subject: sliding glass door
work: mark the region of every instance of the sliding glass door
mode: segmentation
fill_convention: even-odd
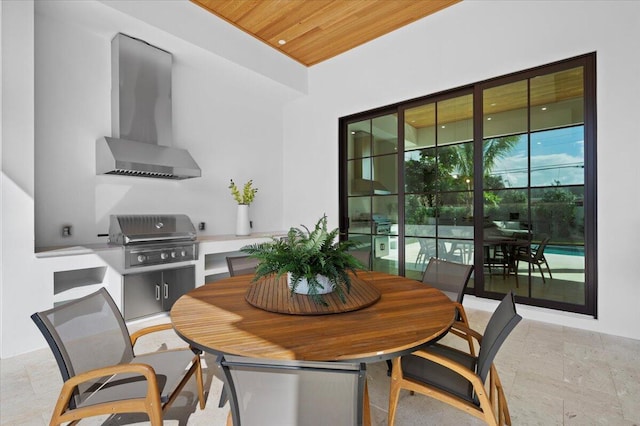
[[[420,279],[429,259],[435,257],[475,265],[469,292],[481,297],[498,298],[513,289],[521,303],[596,315],[596,277],[595,54],[580,57],[441,93],[342,118],[340,144],[340,194],[341,232],[372,251],[373,269]]]
[[[484,229],[485,265],[495,264],[491,274],[485,274],[484,292],[502,294],[511,289],[521,296],[542,301],[562,302],[582,306],[586,305],[585,278],[585,90],[584,65],[552,72],[536,73],[513,82],[481,86],[483,112],[482,121],[483,165],[483,214],[488,226]]]

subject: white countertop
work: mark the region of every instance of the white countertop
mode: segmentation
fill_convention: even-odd
[[[113,250],[122,250],[124,246],[115,244],[103,243],[96,243],[94,244],[88,244],[68,246],[37,247],[35,252],[36,258],[41,258],[65,256],[82,255],[90,254]],[[248,240],[258,238],[269,238],[273,236],[286,236],[287,231],[279,231],[275,232],[257,232],[246,236],[226,235],[206,235],[197,237],[196,241],[201,243],[208,242],[243,240]]]
[[[122,245],[114,245],[106,243],[97,243],[95,244],[90,244],[70,246],[37,247],[35,253],[36,257],[41,258],[63,256],[77,255],[92,254],[98,252],[103,252],[109,250],[122,250]]]

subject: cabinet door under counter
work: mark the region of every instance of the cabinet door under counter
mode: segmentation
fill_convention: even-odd
[[[123,315],[126,321],[168,311],[169,311],[178,298],[195,287],[195,265],[183,267],[123,275]]]

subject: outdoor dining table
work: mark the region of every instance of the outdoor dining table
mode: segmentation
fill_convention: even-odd
[[[267,308],[275,307],[278,312],[255,306],[255,290],[268,282],[252,283],[253,275],[230,277],[198,287],[179,298],[173,306],[170,313],[174,328],[180,337],[193,346],[209,353],[281,360],[332,361],[356,363],[386,360],[412,352],[435,339],[448,330],[453,323],[456,315],[455,306],[445,294],[435,288],[412,279],[380,272],[360,271],[352,279],[352,288],[368,288],[374,294],[360,308],[356,307],[341,312],[340,303],[334,303],[337,313],[328,312],[326,307],[314,307],[314,303],[300,304],[290,309],[291,313],[286,313],[288,304],[294,304],[295,298],[286,293],[286,297],[278,296],[277,303],[267,304]],[[369,423],[368,398],[365,393],[365,424]],[[350,297],[367,299],[359,289],[357,294],[347,294],[347,301]],[[286,275],[277,284],[286,289]]]
[[[491,266],[497,264],[495,256],[491,256],[491,248],[495,251],[496,247],[499,248],[502,258],[498,259],[502,262],[502,266],[506,268],[506,273],[508,274],[513,273],[516,277],[516,282],[518,277],[516,261],[516,252],[522,247],[528,247],[530,243],[528,239],[523,239],[514,237],[502,236],[485,236],[483,243],[484,249],[485,265]]]

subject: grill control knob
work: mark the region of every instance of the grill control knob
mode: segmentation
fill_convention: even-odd
[[[185,250],[182,250],[180,254],[181,254],[182,257],[185,257],[187,254]]]
[[[171,257],[174,258],[178,257],[177,256],[177,253],[174,251],[171,252]]]
[[[160,254],[160,258],[163,260],[167,259],[169,255],[165,252],[163,252]]]
[[[143,262],[146,260],[146,256],[145,256],[141,254],[142,255],[138,255],[137,258],[138,262],[142,263]]]

